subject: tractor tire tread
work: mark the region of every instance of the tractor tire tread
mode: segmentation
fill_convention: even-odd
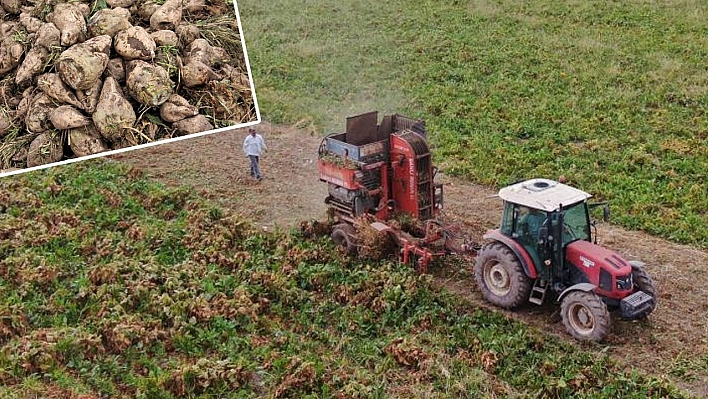
[[[474,273],[475,280],[484,298],[489,302],[497,306],[508,309],[516,308],[528,301],[532,287],[532,280],[526,275],[520,262],[512,251],[504,244],[498,241],[494,241],[483,246],[478,255],[475,262]],[[509,273],[511,287],[509,293],[503,296],[496,295],[490,290],[485,281],[485,275],[484,266],[487,261],[495,260],[501,264],[505,265],[505,269]]]
[[[607,336],[611,323],[611,317],[606,305],[598,295],[593,292],[579,291],[574,291],[567,294],[563,299],[561,303],[561,312],[562,322],[569,334],[578,340],[600,342]],[[583,303],[591,312],[595,321],[593,330],[588,334],[583,334],[573,328],[569,320],[569,309],[572,303]]]
[[[652,279],[646,271],[646,270],[640,267],[632,267],[632,277],[636,290],[641,290],[653,297],[655,301],[652,307],[636,317],[634,319],[643,319],[653,312],[656,307],[656,302],[658,298],[657,292],[654,281]]]

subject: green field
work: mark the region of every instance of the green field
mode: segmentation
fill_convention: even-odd
[[[663,379],[626,371],[606,356],[599,345],[587,345],[587,350],[489,311],[475,308],[435,286],[430,275],[419,275],[406,265],[386,262],[364,263],[338,255],[328,238],[305,239],[296,231],[262,232],[237,216],[196,197],[188,188],[166,189],[135,171],[107,161],[87,161],[0,181],[0,397],[5,398],[271,398],[465,398],[688,398]]]
[[[708,249],[708,116],[708,73],[704,65],[708,50],[708,2],[693,0],[564,1],[464,1],[342,0],[266,1],[242,0],[238,2],[260,108],[266,120],[309,126],[322,134],[343,130],[344,117],[369,110],[404,113],[425,119],[431,131],[437,161],[445,172],[497,187],[522,178],[567,176],[572,183],[612,203],[614,223]]]

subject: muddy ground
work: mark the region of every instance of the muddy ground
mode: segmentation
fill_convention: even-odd
[[[317,151],[321,138],[311,132],[293,127],[273,125],[265,122],[255,127],[265,138],[268,150],[260,162],[264,177],[261,182],[252,181],[248,175],[248,161],[241,149],[246,129],[238,129],[111,156],[116,160],[140,167],[156,179],[169,184],[187,184],[218,202],[247,216],[266,230],[297,225],[299,221],[314,219],[325,220],[324,199],[327,187],[317,179],[316,165]],[[664,375],[678,385],[700,397],[708,397],[708,259],[708,252],[683,245],[675,244],[640,232],[630,231],[605,223],[599,223],[599,243],[630,258],[644,261],[660,292],[659,306],[648,320],[639,322],[615,320],[608,338],[601,344],[580,344],[591,350],[603,350],[621,363],[654,375]],[[447,217],[463,221],[469,232],[478,238],[485,229],[494,227],[499,223],[501,205],[491,189],[454,178],[442,176],[445,187],[445,213]],[[568,340],[573,341],[564,331],[557,306],[551,303],[540,307],[531,304],[514,312],[504,311],[509,316]],[[472,281],[470,270],[464,269],[434,271],[437,280],[448,289],[476,306],[487,306]]]

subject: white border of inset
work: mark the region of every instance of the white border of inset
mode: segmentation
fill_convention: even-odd
[[[234,0],[234,9],[237,21],[244,57],[249,78],[251,92],[256,112],[257,117],[255,121],[245,123],[188,135],[169,139],[160,140],[153,142],[124,148],[116,150],[102,152],[86,156],[43,165],[0,173],[0,178],[48,168],[87,160],[145,148],[177,141],[183,140],[246,127],[256,125],[261,123],[261,115],[256,96],[254,81],[252,74],[242,27],[236,0]]]

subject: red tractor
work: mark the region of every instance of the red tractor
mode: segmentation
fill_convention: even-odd
[[[644,318],[654,310],[657,295],[654,284],[640,262],[627,261],[619,255],[592,242],[592,224],[589,209],[600,204],[588,204],[589,194],[559,182],[543,179],[532,179],[500,189],[499,196],[505,204],[500,228],[488,232],[483,238],[488,242],[479,250],[475,263],[475,279],[485,299],[499,307],[514,308],[528,302],[541,305],[549,292],[561,303],[562,320],[569,333],[578,339],[600,341],[606,336],[610,322],[608,309],[618,309],[621,316],[628,319]],[[320,146],[318,164],[320,180],[328,184],[328,195],[325,201],[335,222],[331,236],[340,249],[353,254],[359,249],[359,229],[362,220],[379,232],[385,232],[397,244],[400,261],[412,264],[422,273],[434,258],[446,255],[478,250],[439,217],[443,199],[443,186],[434,182],[436,170],[432,164],[424,122],[398,115],[385,116],[379,124],[376,111],[347,119],[346,132],[327,136]],[[416,221],[412,227],[402,228],[393,222],[402,214]]]
[[[642,319],[654,310],[657,298],[655,286],[640,261],[629,261],[612,251],[593,243],[590,209],[601,204],[588,204],[589,193],[552,180],[532,179],[503,188],[499,192],[499,197],[505,202],[500,229],[489,231],[484,237],[488,241],[479,252],[475,264],[475,279],[485,299],[500,307],[515,308],[528,301],[540,305],[550,290],[560,303],[563,323],[571,335],[582,340],[601,341],[606,335],[610,325],[609,309],[618,309],[621,317],[627,319]],[[610,213],[605,205],[605,219]]]

